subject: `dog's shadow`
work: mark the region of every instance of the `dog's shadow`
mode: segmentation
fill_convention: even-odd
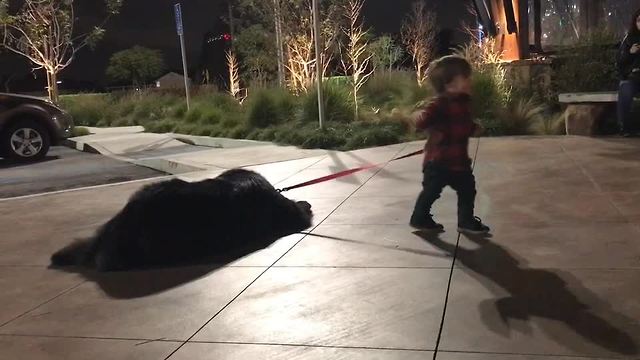
[[[56,270],[79,274],[89,281],[97,284],[106,295],[115,299],[132,299],[150,296],[167,291],[208,276],[220,269],[238,260],[271,246],[276,240],[271,241],[265,241],[231,249],[222,254],[160,268],[156,267],[144,268],[130,271],[112,272],[100,272],[78,267],[49,267]]]
[[[505,337],[510,337],[513,330],[530,335],[534,330],[533,322],[544,332],[564,345],[579,352],[585,348],[574,341],[564,341],[559,335],[557,327],[548,321],[536,321],[535,318],[547,319],[562,323],[584,339],[614,353],[626,355],[639,355],[640,326],[637,321],[618,311],[584,285],[575,275],[568,271],[528,268],[525,260],[485,237],[471,236],[466,237],[473,246],[459,246],[443,241],[439,235],[415,231],[415,234],[436,247],[455,257],[462,270],[475,279],[493,293],[495,298],[482,301],[478,304],[481,317],[488,329]]]

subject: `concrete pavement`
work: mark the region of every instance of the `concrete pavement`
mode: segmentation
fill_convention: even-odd
[[[221,267],[198,267],[103,275],[80,275],[47,269],[49,254],[76,238],[86,236],[119,210],[140,184],[127,184],[0,202],[0,289],[0,359],[432,359],[447,360],[640,359],[640,189],[640,144],[637,140],[561,137],[480,139],[476,171],[478,186],[477,213],[494,228],[492,239],[459,237],[455,230],[455,194],[446,190],[433,213],[448,229],[438,237],[417,235],[406,224],[421,182],[420,159],[414,158],[391,163],[382,169],[287,193],[292,198],[308,200],[316,212],[315,226],[309,233],[283,238],[271,246]],[[415,143],[344,153],[329,153],[288,161],[251,166],[280,187],[366,162],[380,162],[421,148]],[[223,169],[188,175],[193,179],[216,175]]]

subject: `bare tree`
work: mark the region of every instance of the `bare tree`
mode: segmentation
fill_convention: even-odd
[[[323,46],[322,52],[321,54],[323,66],[323,76],[326,76],[330,65],[336,56],[340,49],[341,43],[340,39],[346,18],[343,16],[345,8],[343,4],[345,0],[335,1],[323,12],[323,18],[321,24],[321,39]]]
[[[283,23],[282,29],[286,43],[287,55],[287,80],[289,88],[295,92],[306,91],[315,80],[316,74],[315,68],[316,66],[314,45],[315,37],[312,24],[312,5],[310,0],[296,0],[288,3],[287,7],[282,10],[286,15],[287,21]],[[322,73],[325,74],[336,53],[341,26],[341,12],[344,7],[338,6],[339,2],[335,0],[331,2],[326,1],[321,13],[321,33],[322,51],[321,55],[323,66]]]
[[[243,58],[260,58],[263,63],[267,59],[273,64],[272,71],[278,74],[278,82],[285,85],[295,93],[304,92],[315,80],[316,75],[315,66],[315,50],[314,46],[315,36],[312,24],[312,0],[233,0],[236,9],[242,16],[235,21],[241,30],[238,35],[237,50]],[[338,39],[340,35],[339,22],[344,18],[340,14],[343,8],[338,5],[347,0],[324,0],[320,2],[321,40],[322,44],[321,55],[323,67],[323,74],[327,72],[337,52]],[[268,40],[259,42],[249,41],[259,35],[266,35]],[[259,30],[261,34],[255,34]]]
[[[229,74],[229,94],[232,96],[242,104],[246,97],[242,95],[242,90],[240,86],[239,64],[235,55],[232,51],[226,51],[226,57]]]
[[[286,68],[288,72],[288,85],[291,90],[296,93],[306,91],[309,86],[315,79],[314,69],[315,63],[313,48],[313,42],[309,42],[310,38],[301,34],[288,39],[287,47],[288,61]]]
[[[409,54],[411,55],[416,73],[417,81],[421,87],[425,82],[427,75],[427,69],[435,54],[436,48],[436,42],[435,40],[437,27],[435,14],[427,9],[423,1],[417,1],[413,4],[411,12],[404,22],[402,29],[402,40]]]
[[[361,14],[364,0],[348,0],[345,6],[345,11],[344,15],[347,21],[343,31],[346,38],[345,52],[346,58],[341,59],[345,73],[351,75],[350,83],[354,104],[354,120],[358,120],[359,114],[358,97],[358,93],[360,89],[366,82],[369,77],[373,74],[374,70],[370,65],[373,54],[369,50],[369,45],[366,39],[367,32],[363,27],[361,20]]]
[[[105,31],[102,27],[109,18],[119,12],[123,0],[105,0],[107,14],[102,24],[96,26],[89,32],[79,35],[75,34],[75,25],[76,21],[73,0],[25,0],[19,11],[15,15],[10,15],[9,0],[0,0],[0,25],[2,29],[2,43],[3,47],[30,60],[36,66],[34,70],[43,69],[47,76],[47,88],[50,100],[54,102],[58,102],[58,91],[57,80],[58,74],[71,64],[77,52],[87,46],[93,47],[103,36]]]
[[[294,92],[299,93],[306,90],[313,82],[315,78],[314,36],[312,28],[312,20],[311,1],[305,0],[300,3],[290,3],[287,9],[287,21],[284,26],[287,56],[287,60],[286,69],[288,73],[287,82],[290,89]]]

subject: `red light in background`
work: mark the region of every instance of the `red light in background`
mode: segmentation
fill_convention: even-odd
[[[226,34],[226,32],[223,36],[223,38],[225,41],[229,41],[232,40],[232,36],[230,34]]]

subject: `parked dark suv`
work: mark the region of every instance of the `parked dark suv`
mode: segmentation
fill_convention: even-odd
[[[0,157],[8,158],[19,161],[33,161],[41,159],[46,155],[51,145],[58,145],[65,139],[71,136],[73,125],[71,116],[47,100],[35,97],[12,94],[0,93]]]

